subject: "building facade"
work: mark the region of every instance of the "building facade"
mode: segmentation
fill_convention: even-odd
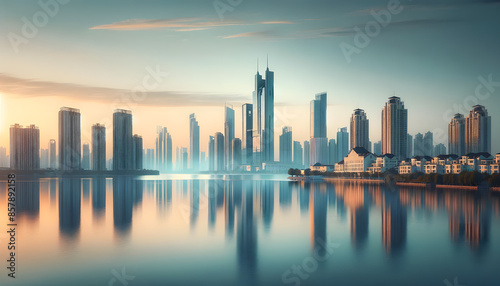
[[[382,111],[382,154],[393,154],[401,160],[407,156],[408,122],[408,114],[407,110],[399,97],[393,96],[386,103]]]
[[[368,150],[370,149],[369,138],[369,121],[364,110],[360,109],[355,109],[351,117],[350,124],[350,147],[353,148],[358,147],[362,147]]]
[[[64,107],[59,110],[59,153],[59,170],[81,170],[81,117],[79,109]]]
[[[18,170],[35,170],[40,169],[40,130],[34,125],[24,128],[18,124],[10,126],[10,168]]]

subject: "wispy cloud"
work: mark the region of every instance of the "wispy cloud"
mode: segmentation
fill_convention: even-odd
[[[3,95],[29,98],[40,97],[65,97],[71,99],[108,103],[112,104],[125,98],[131,98],[131,90],[91,86],[68,83],[53,82],[19,78],[4,74],[0,74],[0,91]],[[156,106],[218,106],[228,101],[235,102],[245,102],[250,99],[246,96],[242,95],[205,93],[196,92],[162,91],[146,92],[145,100],[136,102],[137,105]]]
[[[271,33],[267,31],[259,31],[255,32],[248,32],[231,35],[223,37],[224,39],[239,38],[253,37],[258,38],[269,38],[271,37]]]
[[[260,24],[294,24],[293,22],[289,21],[263,21],[265,22],[260,22]]]
[[[206,29],[217,27],[226,26],[243,25],[246,23],[234,21],[205,21],[200,18],[176,18],[172,19],[133,19],[102,25],[92,27],[91,30],[116,30],[125,31],[146,30],[166,28],[173,29],[179,31],[190,31]]]
[[[290,32],[270,31],[260,31],[240,33],[223,37],[224,39],[241,38],[252,38],[276,40],[278,39],[282,40],[305,39],[352,36],[356,34],[355,27],[363,27],[367,23],[360,23],[351,27],[328,27],[316,29],[302,30]],[[392,29],[408,27],[422,26],[442,24],[457,22],[462,21],[459,19],[434,19],[413,19],[397,21],[393,21],[387,29]]]
[[[219,27],[243,25],[270,25],[289,24],[293,24],[293,22],[284,20],[276,20],[264,21],[256,23],[252,22],[234,21],[205,20],[201,18],[175,18],[171,19],[131,19],[113,23],[95,26],[90,28],[92,30],[106,30],[129,31],[161,29],[172,29],[180,32],[204,30]]]

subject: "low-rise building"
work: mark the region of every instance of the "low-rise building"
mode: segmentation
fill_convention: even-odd
[[[362,147],[356,147],[351,150],[344,160],[344,172],[354,173],[358,173],[367,172],[368,168],[377,160],[376,156],[364,148]]]
[[[396,156],[388,153],[377,157],[375,162],[372,165],[372,166],[368,168],[368,172],[373,173],[371,174],[378,173],[383,173],[391,169],[396,168],[397,170],[398,165],[398,161]]]

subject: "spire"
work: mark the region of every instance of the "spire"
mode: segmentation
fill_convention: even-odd
[[[267,55],[267,70],[268,68],[268,53]]]
[[[259,70],[259,60],[257,57],[257,73]]]

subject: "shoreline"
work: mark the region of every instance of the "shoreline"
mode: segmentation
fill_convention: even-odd
[[[432,189],[445,189],[468,190],[474,191],[487,190],[493,192],[500,192],[500,187],[469,186],[463,185],[450,185],[429,183],[411,182],[394,182],[395,186],[406,187],[412,187]],[[307,179],[307,177],[302,176],[300,177],[288,177],[289,180],[296,181],[314,181],[337,182],[350,182],[381,185],[386,183],[384,179],[377,179],[355,178],[348,178],[320,177],[323,179]]]

